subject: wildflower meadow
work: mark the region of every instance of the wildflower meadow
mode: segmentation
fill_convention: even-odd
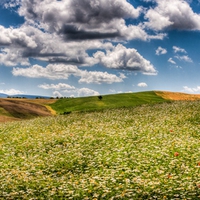
[[[62,115],[0,124],[0,199],[74,199],[92,200],[103,199],[186,199],[200,199],[200,101],[177,101],[179,102],[161,103],[150,105],[143,105],[131,108],[109,109],[93,112],[75,112],[68,115]]]

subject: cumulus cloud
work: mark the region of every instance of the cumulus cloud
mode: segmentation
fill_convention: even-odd
[[[146,83],[142,82],[140,84],[139,82],[137,86],[140,87],[147,87],[148,85]]]
[[[11,60],[15,56],[12,63],[16,65],[21,64],[20,60],[26,60],[26,63],[28,63],[30,58],[35,58],[33,59],[41,60],[52,63],[63,63],[85,65],[91,66],[97,63],[96,61],[86,53],[86,50],[97,48],[102,49],[112,48],[112,44],[108,42],[102,43],[104,42],[98,41],[92,42],[88,41],[74,42],[73,41],[69,42],[65,42],[57,35],[48,33],[31,26],[24,25],[14,31],[13,29],[8,29],[4,28],[0,35],[0,46],[5,51],[0,53],[0,55],[4,57],[11,57]],[[2,58],[0,60],[3,64],[8,65]],[[13,55],[12,57],[10,56],[11,52]]]
[[[52,84],[48,84],[44,83],[45,84],[38,85],[38,87],[46,90],[53,90],[53,96],[56,97],[63,97],[63,94],[70,93],[74,95],[76,92],[77,94],[77,88],[75,88],[75,87],[65,83]]]
[[[144,74],[153,75],[157,74],[157,72],[154,67],[149,61],[144,58],[138,53],[136,49],[133,49],[127,48],[120,44],[119,44],[111,51],[107,51],[106,54],[103,52],[99,51],[93,55],[97,59],[98,59],[101,64],[108,68],[119,69],[134,71],[138,71],[143,73]]]
[[[54,91],[53,94],[54,97],[59,97],[59,98],[64,96],[58,91]]]
[[[34,65],[28,68],[22,68],[16,67],[18,68],[13,68],[12,74],[15,76],[22,76],[32,78],[45,78],[54,80],[59,79],[68,79],[69,76],[77,73],[78,69],[76,66],[72,65],[66,65],[60,64],[62,65],[57,65],[49,64],[46,68],[39,65]]]
[[[198,92],[199,94],[200,90],[200,86],[198,86],[195,88],[191,88],[187,86],[185,86],[183,87],[185,92],[193,93],[197,93]]]
[[[180,53],[178,52],[183,53],[187,53],[185,49],[175,46],[173,46],[174,53]]]
[[[162,55],[167,53],[167,50],[161,47],[158,47],[156,51],[156,55]]]
[[[16,49],[15,49],[4,48],[0,49],[0,64],[2,65],[11,66],[15,66],[19,64],[22,65],[26,66],[29,65],[29,60],[28,58],[24,58],[21,56],[21,52],[19,48],[18,50]]]
[[[14,89],[10,89],[8,90],[0,90],[0,93],[3,93],[8,95],[12,95],[25,94],[25,92],[23,91],[18,90]]]
[[[37,47],[37,45],[34,40],[30,37],[24,32],[19,28],[15,29],[11,28],[4,28],[4,27],[0,25],[0,46],[6,46],[13,45],[17,47],[25,47],[30,48],[32,49]]]
[[[48,89],[61,90],[73,90],[76,88],[74,86],[70,86],[70,85],[64,83],[60,83],[58,84],[44,84],[37,86],[40,88],[48,90]]]
[[[169,62],[173,64],[177,64],[176,63],[172,58],[169,58],[168,61]]]
[[[80,83],[93,83],[98,84],[107,83],[107,84],[123,82],[123,81],[126,77],[123,73],[118,76],[114,74],[110,74],[106,72],[91,71],[81,70],[76,66],[75,65],[55,64],[50,64],[45,67],[43,67],[39,65],[34,65],[28,68],[18,68],[20,67],[13,68],[12,74],[15,76],[22,76],[32,78],[45,78],[53,80],[63,79],[67,79],[72,75],[76,77],[80,77],[79,82]]]
[[[78,0],[66,0],[60,1],[54,0],[50,1],[48,0],[40,1],[22,0],[21,5],[19,9],[19,14],[25,18],[27,22],[32,24],[36,24],[40,27],[51,32],[55,32],[60,35],[67,40],[103,39],[121,37],[120,27],[118,26],[122,23],[120,21],[126,18],[131,18],[133,19],[138,18],[142,10],[140,7],[134,8],[131,4],[124,0],[106,0],[108,1],[100,0],[96,0],[92,1],[88,0],[82,0],[81,2]],[[126,27],[125,23],[123,26]]]
[[[71,96],[96,96],[100,94],[96,91],[88,88],[77,88],[73,86],[69,85],[65,83],[59,83],[57,84],[44,84],[37,86],[40,88],[47,90],[54,90],[53,93],[54,96],[58,97],[62,97],[66,94],[69,94]]]
[[[32,58],[54,64],[60,63],[64,64],[80,66],[91,66],[98,64],[99,60],[88,55],[87,50],[97,50],[95,49],[109,50],[113,49],[112,41],[120,41],[138,39],[143,40],[158,39],[162,39],[167,35],[162,33],[157,33],[154,35],[148,35],[141,24],[137,25],[129,24],[128,26],[125,19],[131,18],[133,20],[138,18],[143,11],[142,7],[135,8],[127,0],[110,0],[106,1],[102,0],[97,0],[93,1],[87,0],[80,1],[76,0],[65,0],[61,1],[53,0],[52,1],[46,0],[43,1],[31,0],[10,1],[4,0],[5,8],[17,6],[19,14],[24,17],[25,22],[22,26],[15,28],[11,27],[7,28],[0,26],[0,65],[13,66],[22,65],[26,66],[30,65],[30,58]]]
[[[170,0],[166,1],[160,0],[155,0],[157,4],[157,6],[148,10],[145,15],[145,17],[148,21],[144,24],[149,28],[158,31],[168,28],[172,29],[185,30],[200,30],[200,15],[194,12],[187,1],[181,0]]]
[[[94,83],[98,84],[105,83],[110,84],[114,82],[116,83],[123,82],[123,79],[127,77],[126,76],[120,75],[119,77],[114,74],[110,74],[106,72],[88,71],[90,72],[86,71],[81,71],[80,76],[81,76],[81,80],[80,78],[79,83]]]
[[[98,96],[99,94],[100,93],[96,91],[88,88],[80,88],[82,89],[78,89],[77,92],[78,96]]]

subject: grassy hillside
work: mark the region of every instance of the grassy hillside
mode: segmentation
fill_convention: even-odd
[[[179,102],[145,105],[130,108],[112,109],[104,110],[100,112],[75,112],[68,116],[59,115],[51,117],[39,118],[17,122],[12,122],[4,124],[0,124],[0,186],[0,199],[75,199],[79,200],[88,199],[121,199],[125,200],[134,199],[140,200],[147,199],[188,199],[195,200],[200,199],[200,132],[199,128],[200,124],[200,105],[198,101],[185,102],[177,101]]]
[[[112,95],[104,95],[101,101],[97,96],[91,97],[73,98],[61,99],[50,105],[53,109],[57,111],[57,113],[61,113],[75,111],[92,111],[105,109],[129,107],[150,103],[151,104],[163,102],[168,101],[157,95],[156,94],[155,92],[151,91],[149,92],[129,93],[118,94]]]
[[[200,95],[195,95],[180,93],[171,92],[155,91],[151,91],[149,92],[128,93],[109,95],[104,95],[101,100],[97,97],[90,97],[59,99],[60,100],[54,99],[28,99],[10,98],[12,99],[6,98],[0,98],[0,122],[12,121],[14,120],[29,119],[42,116],[46,116],[66,113],[70,113],[76,111],[82,112],[83,111],[96,111],[100,110],[118,108],[133,107],[144,104],[152,104],[169,101],[178,100],[200,100]]]

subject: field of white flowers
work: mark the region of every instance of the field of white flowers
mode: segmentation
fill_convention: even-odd
[[[190,200],[200,199],[200,102],[197,101],[193,102],[181,102],[165,103],[153,105],[146,105],[133,108],[106,110],[98,112],[82,113],[73,113],[69,115],[34,119],[21,122],[11,122],[4,124],[0,124],[0,199],[103,199],[192,199]]]

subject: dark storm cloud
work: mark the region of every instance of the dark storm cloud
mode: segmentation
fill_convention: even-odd
[[[49,59],[49,62],[52,63],[61,63],[68,64],[77,65],[81,65],[85,63],[85,59],[82,57],[72,58],[62,57],[64,58],[58,57],[53,57]]]
[[[114,18],[134,18],[138,17],[138,14],[134,9],[131,4],[129,4],[125,1],[113,0],[109,0],[105,1],[101,0],[96,0],[92,1],[88,0],[81,0],[83,1],[77,0],[71,0],[70,3],[70,7],[73,11],[73,17],[74,21],[72,22],[85,23],[102,23],[106,22],[107,23]],[[129,8],[126,6],[130,6]]]
[[[26,51],[25,50],[22,54],[23,57],[42,57],[40,58],[45,57],[55,57],[66,56],[66,54],[62,53],[38,53],[37,49],[33,51],[32,50]]]
[[[68,40],[86,40],[90,39],[91,40],[98,39],[102,39],[115,38],[120,37],[120,33],[118,31],[112,32],[114,33],[110,32],[103,33],[95,31],[90,31],[78,30],[78,28],[76,26],[72,25],[64,25],[60,31],[61,34],[65,36],[63,37]]]

